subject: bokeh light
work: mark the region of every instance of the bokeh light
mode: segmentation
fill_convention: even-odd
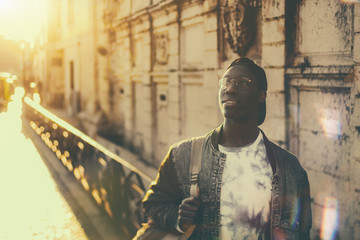
[[[323,108],[321,109],[320,110],[320,116],[319,121],[321,125],[323,131],[326,137],[331,138],[339,138],[342,134],[342,130],[341,115],[339,111],[337,110],[327,108]]]
[[[323,240],[331,240],[335,239],[338,228],[338,201],[336,198],[330,197],[326,197],[325,200],[322,218],[321,230],[320,237]]]

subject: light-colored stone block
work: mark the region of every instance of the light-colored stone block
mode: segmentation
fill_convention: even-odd
[[[168,114],[167,118],[173,118],[175,119],[180,117],[180,103],[177,101],[170,101],[169,104],[168,110]]]
[[[285,18],[281,18],[279,19],[271,20],[267,21],[263,21],[262,28],[262,42],[264,43],[268,43],[281,42],[285,41]]]
[[[326,133],[318,132],[305,129],[301,129],[299,135],[301,143],[299,149],[299,153],[301,157],[302,162],[307,166],[317,170],[322,171],[337,178],[345,179],[349,179],[349,161],[348,157],[344,153],[347,148],[347,143],[343,140],[327,136]]]
[[[175,102],[179,102],[179,88],[177,87],[169,87],[168,90],[168,97],[169,101]]]
[[[178,69],[179,67],[179,56],[178,54],[174,55],[169,54],[169,56],[168,65],[167,65],[169,70],[172,71],[174,71]]]
[[[218,58],[218,51],[214,49],[215,50],[208,50],[204,51],[204,56],[206,60],[206,61],[203,62],[203,65],[205,69],[215,69],[217,68]]]
[[[141,93],[138,93],[142,95],[141,98],[142,96],[142,100],[144,100],[146,102],[150,101],[152,96],[151,95],[151,88],[148,86],[143,85],[142,88]],[[145,106],[148,104],[144,104]]]
[[[174,141],[170,141],[169,144],[172,144],[179,140],[179,135],[180,121],[180,117],[178,116],[172,116],[170,117],[169,118],[169,126],[171,126],[170,130],[168,131],[172,134],[171,135],[175,136],[176,140]]]
[[[354,7],[354,32],[356,33],[360,33],[360,8],[359,4],[355,4]]]
[[[181,64],[183,68],[199,68],[203,65],[204,57],[204,33],[203,24],[197,24],[189,26],[182,28],[182,38],[181,44],[182,44],[181,48],[182,60]],[[196,41],[193,40],[196,39]]]
[[[150,0],[131,0],[131,8],[132,6],[131,12],[134,13],[147,7],[150,6]]]
[[[284,67],[285,63],[285,44],[283,43],[276,43],[278,44],[264,45],[262,47],[262,53],[263,51],[262,58],[262,64],[260,64],[264,67]]]
[[[155,28],[155,29],[165,25],[168,23],[168,13],[167,15],[165,11],[159,11],[151,14],[153,22],[152,23],[153,28]]]
[[[205,0],[207,1],[203,1],[203,12],[205,12],[217,7],[217,0]]]
[[[188,7],[183,8],[181,12],[181,20],[192,18],[197,15],[200,15],[202,12],[202,6],[197,4],[194,4]]]
[[[178,55],[179,53],[179,46],[178,39],[169,39],[168,42],[168,54],[174,55]]]
[[[205,39],[205,45],[204,50],[213,50],[217,51],[217,32],[213,31],[211,32],[207,32],[204,34],[205,38],[204,41]]]
[[[179,28],[178,24],[173,24],[168,26],[169,39],[173,40],[174,39],[178,39],[179,35]]]
[[[173,87],[178,88],[179,86],[179,74],[176,72],[171,72],[170,74],[169,72],[168,79],[169,88]]]
[[[353,113],[350,120],[350,124],[352,127],[359,126],[360,126],[360,121],[359,123],[360,115],[360,98],[355,98],[354,101],[354,108]]]
[[[321,92],[320,89],[317,91],[308,91],[304,90],[299,92],[300,110],[299,119],[299,123],[302,129],[305,129],[316,132],[324,132],[328,137],[333,138],[337,138],[347,133],[346,132],[347,121],[348,123],[347,117],[350,113],[349,106],[350,104],[349,99],[349,95],[346,91],[334,93],[330,92],[326,93]]]
[[[267,110],[267,116],[272,117],[285,117],[285,94],[281,93],[274,93],[268,92],[266,100]]]
[[[205,71],[203,74],[203,85],[204,89],[215,89],[216,92],[218,88],[218,83],[219,79],[216,73],[216,71]]]
[[[218,93],[217,89],[205,88],[204,88],[202,93],[204,104],[202,105],[208,108],[214,108],[218,107]]]
[[[123,1],[120,8],[119,9],[118,8],[119,12],[118,14],[120,19],[125,17],[131,14],[131,9],[130,7],[131,1],[129,0],[125,1]]]
[[[352,23],[353,19],[351,7],[345,7],[341,1],[331,0],[327,0],[325,1],[305,1],[301,6],[299,13],[298,31],[299,29],[301,33],[298,49],[300,53],[313,53],[346,52],[351,52],[352,30]]]
[[[262,14],[264,19],[271,18],[273,18],[283,16],[285,15],[285,0],[263,0],[262,3]]]
[[[268,92],[283,92],[285,89],[285,72],[284,68],[267,68],[263,69],[265,70],[268,83]]]
[[[211,13],[213,14],[208,14],[205,19],[205,31],[209,32],[212,31],[216,31],[218,27],[217,28],[218,24],[217,17],[216,13]]]
[[[204,131],[207,132],[208,132],[218,127],[222,122],[223,121],[219,121],[216,117],[213,116],[216,116],[218,108],[218,105],[214,105],[216,106],[207,107],[205,108],[204,117],[206,119],[207,119],[204,123]]]
[[[286,136],[286,130],[285,128],[286,124],[286,120],[283,116],[283,118],[273,117],[266,116],[265,120],[263,124],[259,126],[264,131],[266,135],[271,141],[280,142],[285,142]]]
[[[356,33],[354,37],[354,49],[353,47],[354,55],[354,60],[356,63],[360,63],[360,33]]]

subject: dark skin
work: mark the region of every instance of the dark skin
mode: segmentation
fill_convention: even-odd
[[[259,131],[257,124],[257,117],[259,104],[265,101],[266,93],[264,90],[260,90],[258,80],[256,76],[248,66],[244,65],[235,65],[225,72],[224,77],[238,78],[242,77],[246,77],[252,80],[252,84],[246,89],[239,89],[232,83],[228,88],[220,88],[219,93],[219,102],[220,108],[224,117],[223,130],[218,143],[227,147],[239,147],[247,145],[255,141],[258,135]]]
[[[219,140],[219,144],[228,147],[239,147],[247,145],[255,141],[259,133],[259,129],[257,125],[257,117],[259,104],[265,101],[266,97],[266,91],[259,89],[259,83],[257,78],[250,68],[245,65],[235,65],[227,70],[223,76],[225,78],[238,78],[245,77],[253,81],[248,88],[239,88],[233,82],[227,87],[221,87],[219,90],[219,103],[220,109],[224,118],[222,133]],[[195,219],[200,203],[199,198],[190,197],[183,200],[179,207],[179,215],[178,219],[180,229],[186,232],[191,225],[195,224]]]

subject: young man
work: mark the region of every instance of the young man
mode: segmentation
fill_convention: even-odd
[[[266,113],[266,107],[265,103],[267,86],[267,80],[264,70],[248,58],[239,58],[232,62],[219,82],[219,104],[224,120],[221,126],[204,136],[205,142],[203,148],[197,150],[202,152],[201,169],[198,182],[199,193],[197,198],[190,197],[190,175],[189,171],[191,147],[191,139],[183,141],[171,147],[169,152],[160,167],[157,178],[152,184],[143,201],[145,212],[158,227],[167,231],[178,232],[186,231],[190,225],[196,223],[196,227],[190,239],[202,239],[206,240],[217,239],[231,239],[235,240],[246,239],[309,239],[312,218],[309,185],[307,175],[295,156],[269,141],[265,135],[257,126],[263,123]]]

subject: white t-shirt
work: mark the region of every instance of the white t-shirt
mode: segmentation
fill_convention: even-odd
[[[221,186],[221,195],[220,206],[221,222],[220,239],[229,240],[258,239],[264,232],[265,225],[269,219],[270,205],[272,184],[272,171],[271,166],[268,160],[262,133],[260,131],[257,138],[253,143],[246,146],[240,147],[226,147],[219,145],[219,150],[226,154],[226,161],[223,174]]]

